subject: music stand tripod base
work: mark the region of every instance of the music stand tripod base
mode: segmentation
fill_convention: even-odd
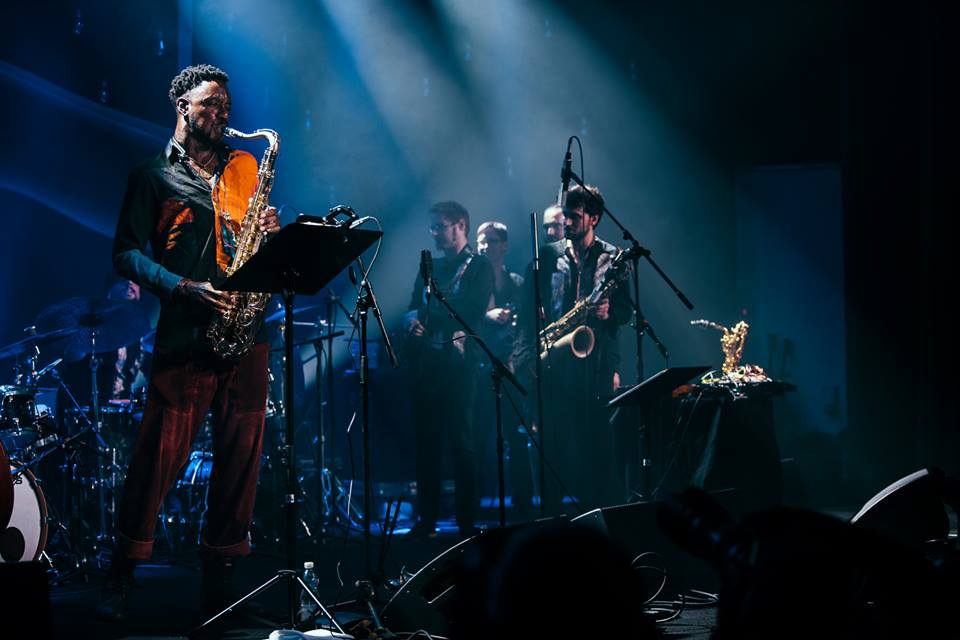
[[[314,295],[383,235],[380,231],[339,227],[313,222],[298,221],[286,226],[222,284],[218,288],[227,291],[246,291],[282,294],[284,305],[284,325],[285,381],[293,380],[293,302],[296,294]],[[275,576],[187,634],[193,636],[240,605],[277,584],[288,584],[288,621],[291,628],[296,625],[297,589],[305,590],[330,620],[339,633],[342,629],[297,574],[296,563],[297,498],[300,494],[294,459],[294,414],[293,385],[288,383],[284,385],[286,414],[286,438],[282,448],[281,463],[285,477],[286,541],[287,568],[277,571]]]

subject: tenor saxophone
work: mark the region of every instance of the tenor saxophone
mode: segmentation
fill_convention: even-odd
[[[229,297],[229,309],[215,315],[206,332],[215,353],[225,359],[238,359],[249,350],[262,320],[264,310],[270,298],[270,293],[250,292],[230,292]],[[227,136],[245,139],[266,138],[268,145],[258,166],[257,187],[242,221],[235,254],[226,271],[227,276],[232,275],[257,251],[265,234],[259,229],[258,219],[260,212],[268,206],[268,200],[275,176],[274,165],[279,152],[280,138],[275,131],[268,129],[259,129],[247,134],[228,127],[224,132]]]
[[[595,345],[595,336],[592,328],[585,323],[591,306],[610,295],[614,290],[625,282],[629,273],[628,262],[632,255],[632,249],[625,251],[621,250],[614,258],[603,279],[588,296],[577,301],[569,311],[552,323],[542,329],[539,338],[539,357],[544,360],[552,350],[563,350],[568,347],[575,358],[582,359],[590,355]]]

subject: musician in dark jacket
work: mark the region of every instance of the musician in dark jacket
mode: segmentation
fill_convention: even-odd
[[[440,491],[444,468],[444,442],[452,449],[455,485],[455,516],[461,535],[472,535],[478,499],[476,493],[476,454],[472,432],[472,411],[476,389],[476,366],[481,354],[459,325],[436,300],[427,303],[422,280],[419,275],[415,282],[406,319],[407,343],[407,359],[412,371],[418,499],[416,505],[418,520],[411,534],[433,536],[440,508]],[[479,330],[494,288],[494,275],[489,260],[475,252],[468,242],[470,220],[468,211],[456,201],[435,203],[429,210],[430,229],[436,248],[443,255],[433,260],[433,276],[449,303],[474,330]]]
[[[493,269],[495,290],[486,312],[480,333],[493,353],[505,363],[509,362],[517,330],[517,311],[523,289],[523,277],[509,270],[505,263],[509,247],[509,228],[501,221],[486,221],[477,228],[477,250],[490,260]],[[503,434],[505,442],[505,494],[510,496],[511,506],[508,516],[514,523],[534,518],[532,479],[527,434],[503,399]],[[498,495],[496,440],[496,407],[489,361],[484,357],[479,364],[474,419],[475,440],[477,444],[479,465],[479,485],[482,495]]]
[[[596,507],[615,499],[617,485],[612,473],[613,464],[608,414],[603,405],[618,384],[619,350],[618,345],[619,327],[630,319],[632,306],[624,283],[590,306],[584,323],[593,331],[595,345],[586,358],[573,357],[570,347],[559,347],[551,350],[541,365],[546,458],[560,476],[560,480],[584,508]],[[588,297],[601,285],[620,249],[595,235],[603,213],[603,199],[597,187],[588,186],[588,192],[576,185],[568,191],[564,215],[564,240],[542,246],[541,253],[540,293],[545,315],[541,326],[545,327],[560,318],[580,300]],[[540,350],[533,334],[533,278],[531,265],[527,271],[518,322],[520,328],[513,354],[515,369],[528,381],[532,381],[535,358]],[[551,473],[546,472],[547,511],[554,514],[562,511],[563,490]]]

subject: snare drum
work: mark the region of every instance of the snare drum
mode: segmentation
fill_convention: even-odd
[[[39,487],[33,474],[28,470],[24,470],[13,476],[14,495],[12,512],[7,526],[0,534],[0,562],[7,563],[33,561],[38,560],[45,547],[47,538],[47,507],[43,492]]]
[[[0,389],[0,401],[2,401],[2,411],[0,411],[0,441],[8,452],[12,454],[32,444],[39,436],[37,423],[38,417],[34,395],[28,388],[10,385],[2,385]]]
[[[134,418],[132,410],[132,403],[128,400],[111,400],[100,406],[101,435],[113,446],[127,446],[135,439],[137,422]],[[87,426],[88,420],[92,420],[92,409],[88,406],[83,406],[78,409],[72,408],[67,411],[67,418],[71,431],[77,431]]]

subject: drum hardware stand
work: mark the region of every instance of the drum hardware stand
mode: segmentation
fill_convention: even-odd
[[[287,584],[287,624],[293,629],[299,607],[297,595],[301,590],[306,592],[339,633],[345,632],[297,573],[296,562],[298,481],[294,451],[294,429],[293,377],[293,303],[296,293],[314,295],[345,267],[382,236],[382,232],[331,226],[314,217],[300,215],[296,222],[284,227],[236,272],[220,285],[220,290],[282,293],[284,307],[284,345],[286,382],[284,386],[286,439],[282,446],[281,460],[284,470],[285,486],[284,505],[286,513],[286,568],[280,570],[270,579],[188,633],[191,638],[236,608],[282,581]]]
[[[350,501],[340,510],[338,503],[346,493],[342,482],[327,463],[326,450],[334,445],[336,418],[334,402],[336,396],[334,390],[334,375],[332,343],[330,342],[326,357],[326,377],[327,393],[326,397],[327,421],[328,427],[321,426],[323,434],[329,433],[330,437],[325,440],[323,464],[321,470],[321,493],[324,511],[324,526],[328,528],[332,519],[336,522],[340,522],[341,518],[345,519],[344,526],[348,530],[353,526],[355,510],[357,521],[361,521],[363,516],[359,509]],[[340,297],[329,287],[326,308],[328,330],[333,330],[337,323],[337,310],[341,310],[353,326],[358,329],[357,321],[349,310],[345,308]]]
[[[334,423],[332,406],[333,398],[333,339],[344,335],[344,331],[335,331],[335,326],[331,324],[332,310],[332,300],[328,300],[327,311],[327,332],[310,340],[314,347],[316,356],[316,370],[315,379],[317,411],[317,439],[315,443],[320,445],[314,448],[320,510],[319,543],[325,542],[331,515],[334,510],[333,497],[327,490],[327,428],[324,416],[324,394],[322,390],[325,375],[328,386],[325,403],[330,406],[329,421],[331,428]],[[323,324],[318,320],[313,326],[319,330]],[[336,483],[330,482],[330,489],[335,488]],[[331,291],[330,296],[335,297]]]
[[[94,437],[94,444],[96,452],[96,468],[99,505],[98,511],[99,523],[99,531],[97,537],[99,543],[108,542],[106,526],[106,497],[104,481],[103,465],[99,456],[108,448],[100,433],[101,427],[97,373],[100,363],[100,359],[97,355],[96,344],[97,330],[93,327],[90,332],[90,361],[89,365],[91,378],[91,396],[92,430]]]
[[[520,394],[526,396],[527,392],[516,377],[506,366],[489,348],[483,339],[476,334],[465,321],[449,303],[436,281],[431,276],[430,280],[433,294],[457,323],[462,327],[466,334],[463,340],[471,337],[486,355],[491,365],[491,375],[495,399],[496,421],[496,439],[498,475],[499,523],[501,528],[506,526],[504,451],[502,404],[502,382],[504,378],[514,386]]]

